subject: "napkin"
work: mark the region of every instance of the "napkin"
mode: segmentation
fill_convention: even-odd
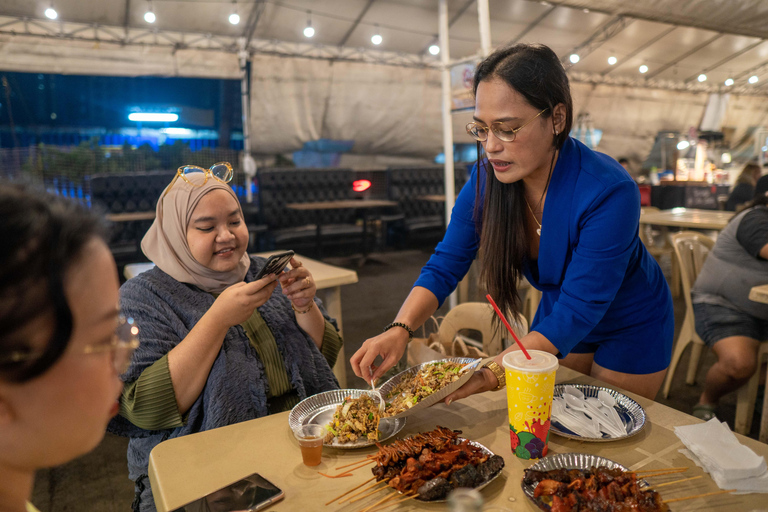
[[[675,433],[688,449],[679,451],[711,475],[713,479],[721,489],[735,489],[740,493],[768,493],[768,471],[764,457],[759,456],[749,448],[741,444],[726,423],[714,418],[705,423],[675,427]]]

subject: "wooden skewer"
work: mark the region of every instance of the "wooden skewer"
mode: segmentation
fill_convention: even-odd
[[[400,503],[414,498],[418,493],[411,491],[405,494],[399,499],[383,505],[375,509],[371,509],[367,512],[377,512],[384,509]]]
[[[375,479],[375,477],[372,477],[372,478],[349,490],[337,497],[331,500],[325,504],[326,506],[337,500],[354,491],[365,485]]]
[[[321,475],[328,478],[336,478],[353,476],[351,472],[347,472],[341,473],[335,475],[331,475],[321,472],[317,473]]]
[[[737,489],[733,489],[729,490],[725,490],[695,495],[681,498],[677,498],[668,500],[664,500],[663,503],[669,503],[682,501],[692,499],[710,496],[735,492]]]
[[[349,501],[350,504],[363,499],[367,497],[382,491],[388,489],[388,486],[384,485],[386,486],[376,489],[366,494]]]
[[[659,484],[648,487],[642,490],[652,489],[656,489],[656,488],[665,486],[684,482],[697,479],[702,478],[703,474],[698,476],[692,477],[678,480]]]
[[[688,469],[688,467],[677,467],[675,468],[667,468],[655,469],[641,470],[633,471],[633,473],[638,474],[643,473],[647,473],[666,472],[671,471],[680,472],[684,471]]]
[[[369,462],[364,462],[366,463],[360,464],[352,468],[347,470],[348,471],[355,471],[368,465]],[[342,468],[336,468],[340,470]]]
[[[387,496],[386,496],[378,501],[372,505],[361,510],[360,512],[368,512],[383,503],[391,500],[397,498],[398,494],[391,494]]]
[[[339,504],[349,500],[354,497],[376,487],[380,485],[383,481],[380,481],[362,489],[356,493],[349,496],[339,501]]]
[[[362,465],[365,465],[372,462],[375,462],[375,460],[371,458],[367,458],[362,460],[361,460],[350,463],[336,468],[338,470],[351,466],[356,465],[361,463],[365,463]]]
[[[687,470],[687,467],[686,469],[680,470],[672,470],[664,472],[646,475],[643,475],[642,478],[648,478],[660,476],[663,476],[671,474],[681,473]]]

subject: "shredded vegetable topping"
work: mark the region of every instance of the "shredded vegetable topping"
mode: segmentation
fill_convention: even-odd
[[[378,426],[380,417],[378,404],[368,395],[364,395],[359,398],[346,397],[335,411],[332,422],[326,426],[327,434],[324,442],[329,443],[336,439],[338,443],[345,443],[354,442],[360,439],[367,439],[376,442],[379,438]]]
[[[438,391],[447,385],[459,379],[467,364],[440,361],[426,364],[412,377],[403,379],[387,396],[386,410],[384,416],[393,416],[409,409],[428,396]]]

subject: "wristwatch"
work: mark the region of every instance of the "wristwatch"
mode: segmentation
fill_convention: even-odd
[[[497,385],[492,391],[502,390],[506,385],[506,380],[505,373],[504,369],[500,366],[492,359],[491,359],[483,365],[482,368],[486,368],[492,372],[498,381]]]

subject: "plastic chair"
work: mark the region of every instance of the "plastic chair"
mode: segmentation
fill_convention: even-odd
[[[662,233],[665,235],[664,245],[656,244],[655,235],[659,232],[654,232],[651,225],[645,224],[640,224],[639,231],[640,238],[646,248],[651,255],[661,266],[661,258],[666,255],[670,256],[671,264],[670,286],[673,297],[678,297],[680,289],[680,269],[677,261],[673,253],[674,252],[666,236],[666,227]],[[652,213],[661,211],[658,208],[649,206],[647,207],[641,207],[641,216],[646,213]]]
[[[492,355],[498,355],[505,347],[504,339],[508,335],[504,326],[499,329],[495,329],[492,323],[495,313],[491,305],[487,303],[477,302],[467,302],[456,306],[447,313],[440,324],[438,335],[442,344],[446,345],[452,342],[459,331],[465,329],[480,331],[482,338],[483,352]],[[513,321],[508,320],[518,338],[528,333],[528,323],[524,316],[518,314],[518,318]]]
[[[685,382],[690,385],[694,384],[699,360],[704,343],[695,331],[695,325],[691,294],[691,289],[704,263],[705,258],[714,246],[714,241],[700,233],[685,231],[676,234],[671,237],[671,242],[680,271],[680,277],[686,309],[680,332],[674,346],[671,362],[665,380],[663,388],[663,397],[668,397],[673,376],[682,354],[689,343],[693,343],[691,357]]]
[[[763,340],[759,346],[757,358],[757,369],[748,382],[738,390],[737,397],[737,404],[734,425],[735,432],[746,435],[750,432],[754,412],[763,360],[768,358],[768,340]],[[765,410],[762,415],[766,415]],[[761,442],[766,442],[762,439]]]

